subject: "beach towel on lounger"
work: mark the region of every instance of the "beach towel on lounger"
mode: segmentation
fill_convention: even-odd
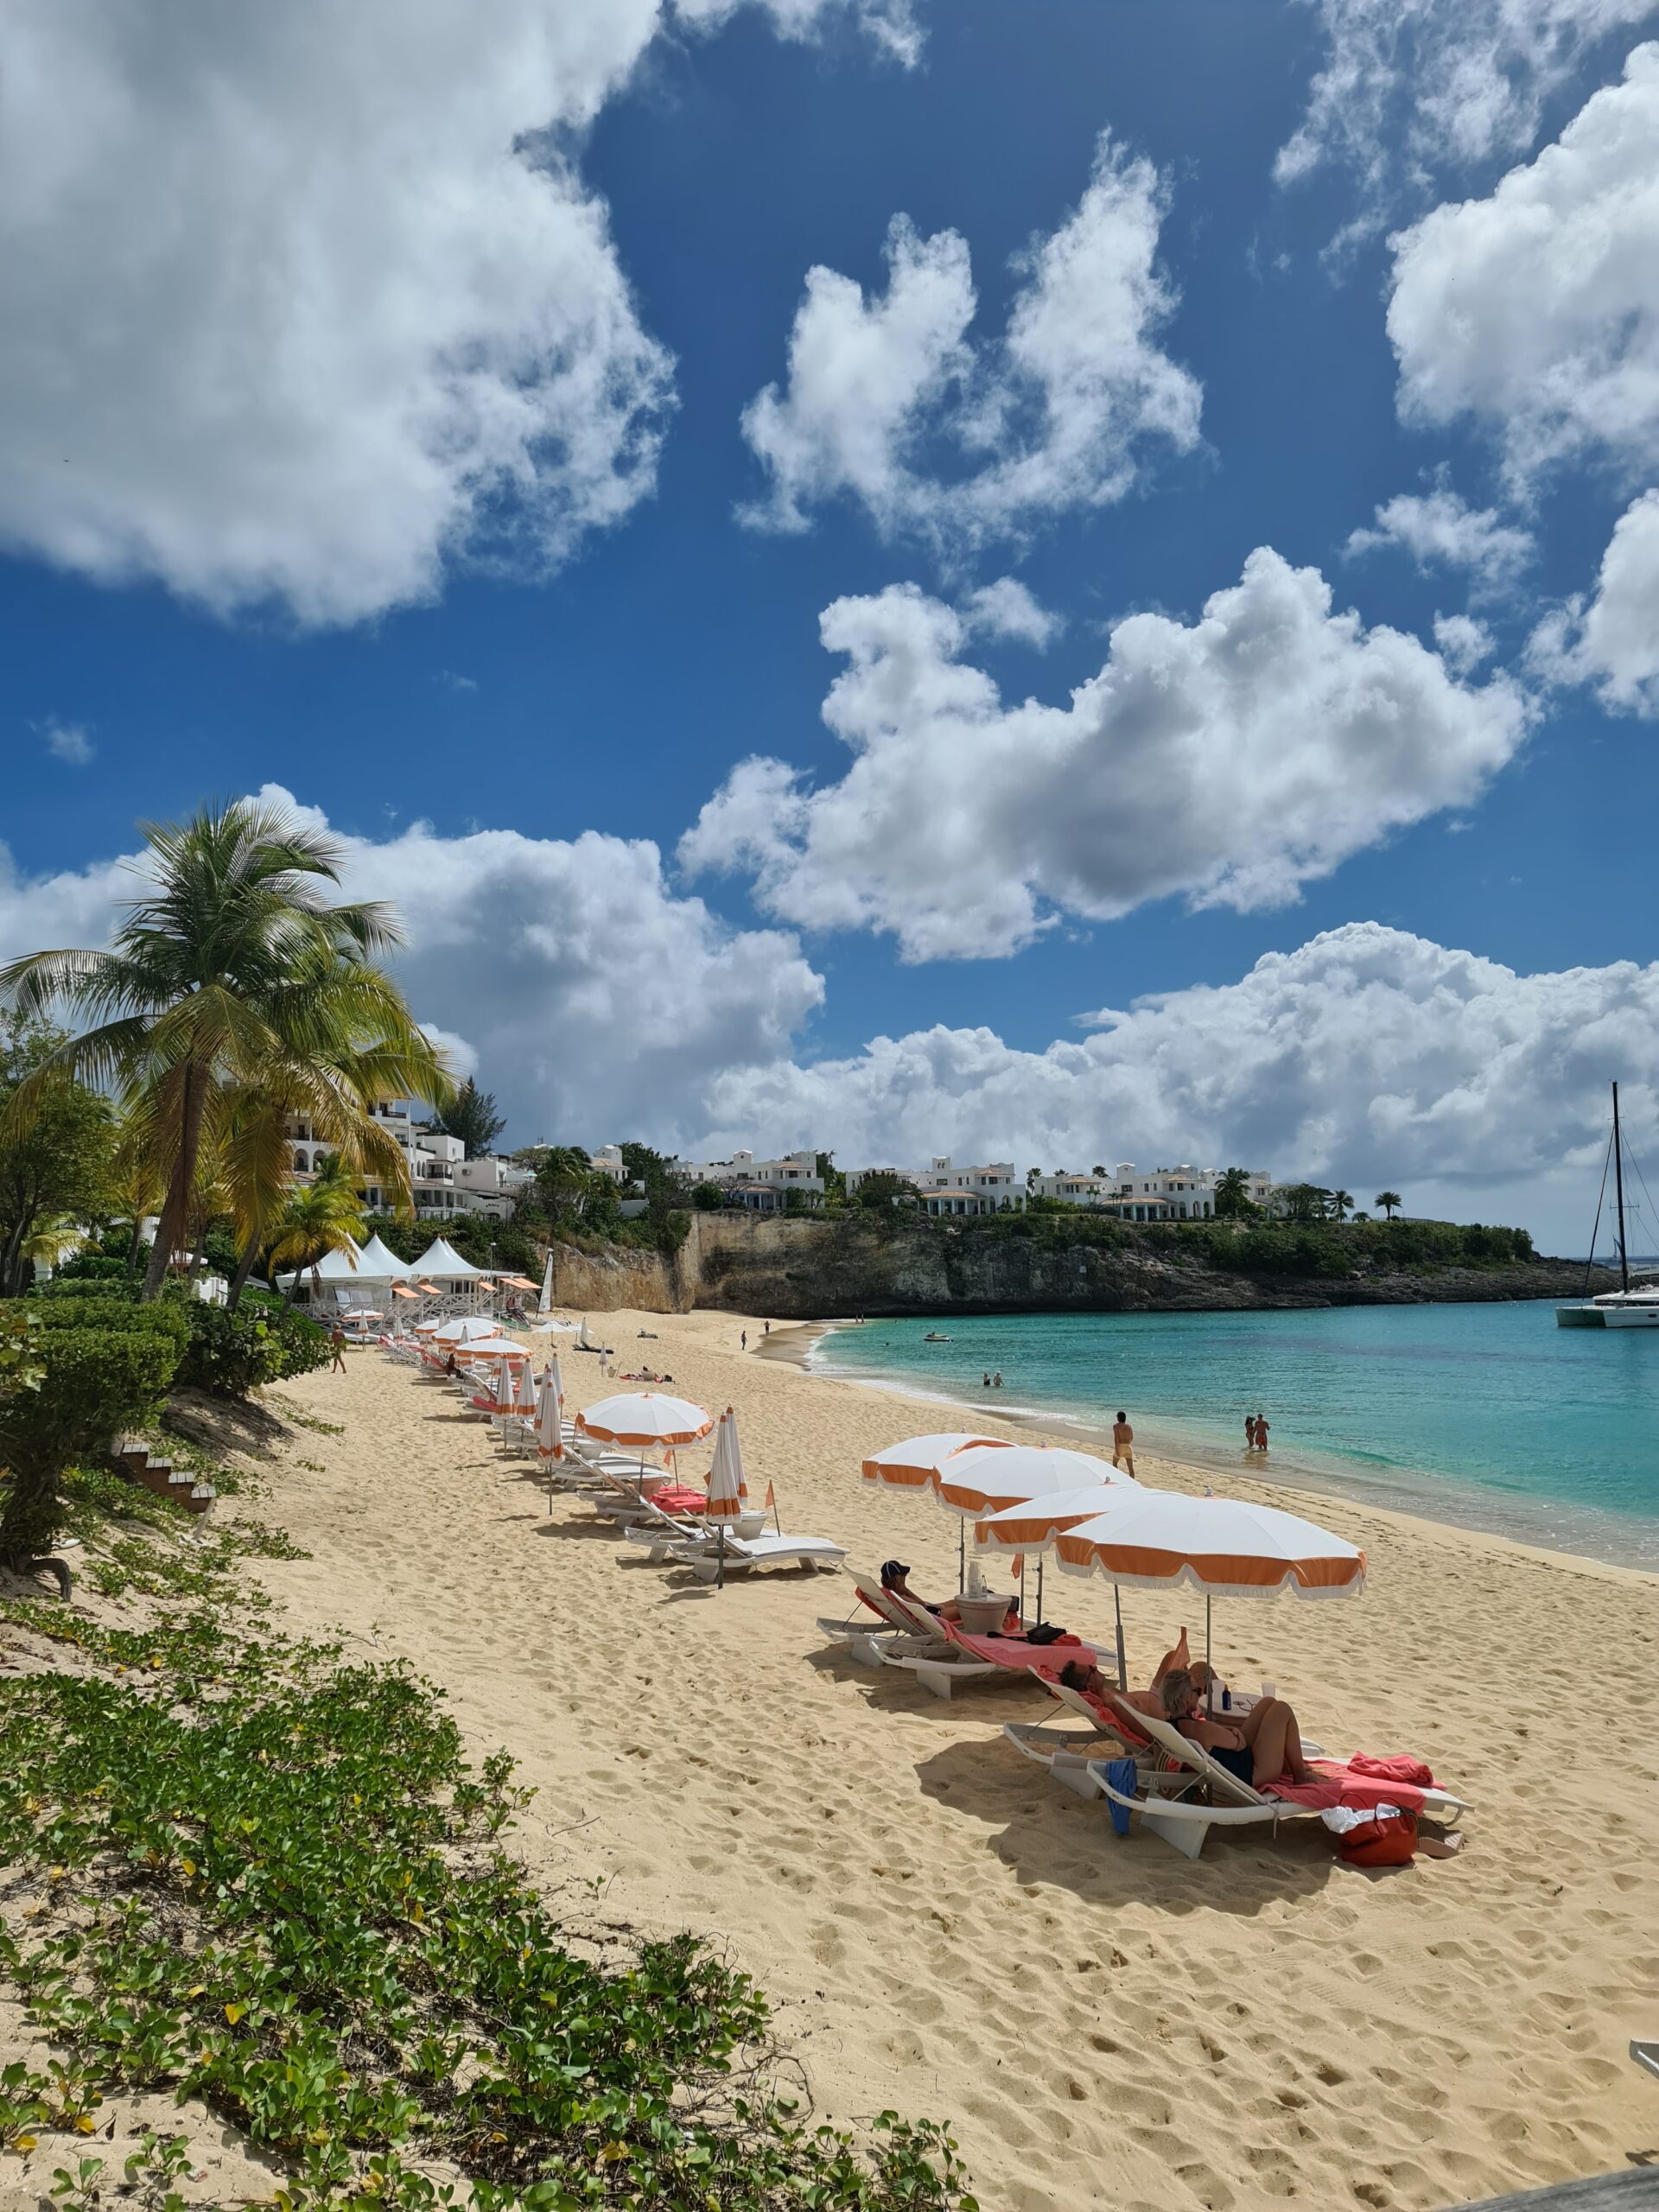
[[[1385,1803],[1419,1815],[1426,1806],[1425,1789],[1438,1788],[1429,1770],[1420,1761],[1366,1759],[1363,1767],[1353,1761],[1316,1760],[1308,1762],[1320,1779],[1305,1785],[1283,1781],[1265,1784],[1263,1794],[1317,1811],[1339,1807],[1366,1812]],[[1380,1778],[1370,1768],[1410,1764],[1426,1777],[1421,1784]]]

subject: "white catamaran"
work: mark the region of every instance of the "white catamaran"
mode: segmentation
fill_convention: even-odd
[[[1613,1116],[1610,1154],[1614,1172],[1617,1248],[1622,1287],[1618,1291],[1602,1294],[1586,1302],[1558,1307],[1556,1319],[1560,1326],[1617,1328],[1659,1328],[1659,1283],[1650,1279],[1633,1285],[1627,1254],[1622,1137],[1620,1130],[1618,1083],[1612,1084]],[[1592,1230],[1591,1262],[1593,1265],[1596,1230]],[[1599,1230],[1601,1207],[1599,1201],[1596,1226]],[[1603,1197],[1605,1191],[1605,1173],[1604,1170]]]

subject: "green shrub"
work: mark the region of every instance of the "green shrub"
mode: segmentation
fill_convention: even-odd
[[[41,1300],[119,1300],[131,1306],[138,1303],[137,1286],[127,1291],[109,1277],[71,1277],[66,1270],[48,1282],[37,1286],[29,1294],[31,1303]]]
[[[15,1565],[46,1552],[60,1523],[60,1478],[73,1460],[102,1456],[118,1431],[143,1427],[156,1417],[178,1365],[183,1338],[168,1315],[156,1308],[123,1307],[126,1325],[42,1327],[38,1337],[41,1376],[35,1388],[13,1390],[0,1401],[0,1456],[11,1477],[0,1522],[0,1557]]]
[[[124,1258],[106,1256],[100,1252],[88,1249],[76,1254],[63,1262],[58,1269],[53,1287],[65,1280],[92,1281],[121,1281],[129,1272]]]
[[[178,1382],[222,1397],[243,1397],[265,1383],[283,1380],[327,1364],[330,1357],[327,1332],[314,1320],[260,1294],[248,1292],[235,1310],[189,1298],[178,1301],[188,1317],[188,1335],[178,1370]]]

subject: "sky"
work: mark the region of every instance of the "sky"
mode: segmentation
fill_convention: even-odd
[[[1652,922],[1659,703],[1659,6],[1618,0],[296,0],[273,11],[194,0],[14,0],[0,106],[0,957],[104,940],[132,888],[140,823],[261,791],[337,834],[350,889],[397,903],[411,1006],[508,1113],[507,1142],[643,1140],[690,1158],[816,1145],[849,1165],[1012,1157],[1020,1167],[1243,1163],[1458,1217],[1524,1222],[1549,1249],[1585,1249],[1617,1078],[1634,1149],[1659,1190],[1659,950]]]

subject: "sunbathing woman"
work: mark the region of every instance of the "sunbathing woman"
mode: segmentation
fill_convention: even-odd
[[[1184,1737],[1201,1745],[1240,1779],[1258,1788],[1283,1779],[1301,1784],[1319,1779],[1304,1758],[1297,1718],[1289,1705],[1276,1698],[1262,1698],[1230,1725],[1207,1719],[1201,1710],[1200,1694],[1189,1669],[1173,1669],[1164,1675],[1160,1687],[1164,1714]]]

